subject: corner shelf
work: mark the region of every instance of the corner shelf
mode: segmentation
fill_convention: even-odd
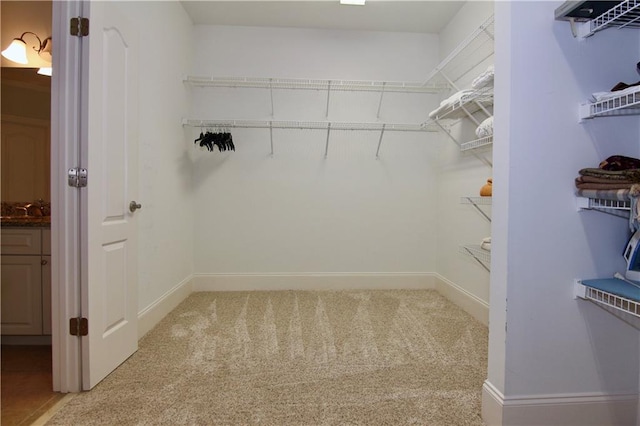
[[[640,288],[635,287],[630,284],[614,278],[612,279],[588,280],[576,280],[574,284],[574,296],[581,299],[589,300],[597,304],[613,308],[640,318]],[[629,297],[635,294],[635,298]]]
[[[464,254],[473,258],[488,272],[490,271],[491,253],[490,251],[482,249],[479,245],[465,245],[459,247],[460,253]]]

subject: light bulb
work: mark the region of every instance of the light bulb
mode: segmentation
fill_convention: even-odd
[[[12,61],[22,64],[27,64],[28,62],[26,52],[26,43],[20,39],[14,39],[7,49],[2,52],[2,56]]]

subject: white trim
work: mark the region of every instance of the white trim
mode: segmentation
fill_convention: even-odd
[[[598,425],[637,425],[638,393],[620,394],[589,393],[530,395],[519,395],[506,397],[487,380],[483,386],[482,409],[482,417],[487,426],[499,425],[520,426],[554,426],[558,425],[569,426]]]
[[[79,50],[79,38],[67,36],[69,17],[81,15],[82,2],[53,2],[52,37],[58,41],[54,44],[55,70],[51,83],[51,183],[52,216],[51,220],[52,242],[52,362],[53,391],[61,392],[80,392],[81,385],[80,339],[69,334],[69,318],[80,316],[79,247],[79,196],[78,191],[68,187],[66,175],[68,168],[78,166],[79,134],[79,87],[80,77],[78,72]]]
[[[451,281],[436,273],[435,275],[436,281],[436,287],[437,291],[486,326],[489,324],[489,304]]]
[[[430,273],[302,273],[296,274],[278,273],[269,273],[265,274],[195,274],[193,278],[193,291],[248,291],[261,290],[265,291],[286,290],[339,290],[362,289],[435,289],[434,274]]]
[[[502,425],[503,423],[503,409],[504,395],[488,380],[486,380],[483,385],[482,392],[482,405],[481,412],[483,421],[487,426]]]
[[[148,306],[138,313],[138,339],[140,339],[148,332],[152,329],[167,315],[192,293],[192,277],[190,276],[174,287]]]

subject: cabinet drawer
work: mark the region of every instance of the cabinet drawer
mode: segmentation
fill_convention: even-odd
[[[18,255],[29,254],[40,255],[42,245],[41,238],[42,233],[40,229],[3,229],[1,233],[1,250],[3,255]]]

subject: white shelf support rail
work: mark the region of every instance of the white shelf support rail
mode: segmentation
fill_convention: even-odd
[[[640,318],[640,302],[613,294],[608,292],[590,287],[583,284],[581,280],[574,280],[574,297],[591,301],[597,304],[609,307],[635,316]]]

